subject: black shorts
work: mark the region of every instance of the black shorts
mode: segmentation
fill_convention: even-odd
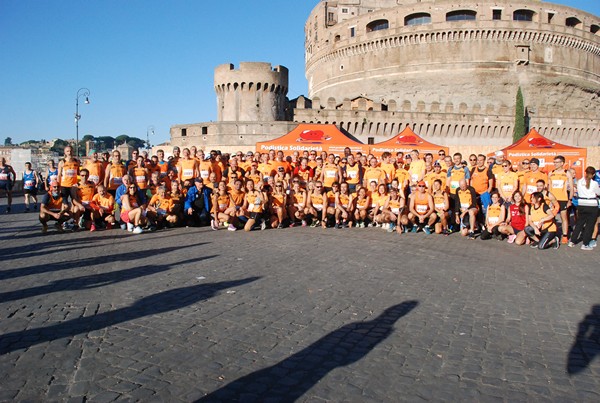
[[[252,212],[249,214],[249,218],[255,220],[260,219],[260,218],[262,215],[262,213],[256,212]]]
[[[25,195],[28,195],[37,196],[37,190],[36,188],[33,188],[29,189],[24,189],[23,191]]]
[[[71,187],[61,187],[60,189],[60,193],[63,199],[63,202],[67,203],[70,199],[71,201]]]
[[[1,181],[0,184],[0,190],[11,191],[13,186],[12,187],[12,183],[8,181]]]
[[[568,201],[558,201],[559,208],[559,212],[561,211],[565,211],[567,208]]]

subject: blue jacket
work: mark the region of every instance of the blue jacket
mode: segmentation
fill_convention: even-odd
[[[200,193],[195,185],[189,188],[185,202],[184,206],[184,210],[187,211],[188,209],[193,207],[194,203],[198,197],[204,197],[204,204],[206,211],[210,213],[211,209],[211,199],[212,189],[208,188],[205,185]]]

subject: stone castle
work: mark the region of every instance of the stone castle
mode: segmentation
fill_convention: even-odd
[[[228,63],[215,69],[214,86],[217,95],[218,121],[214,122],[172,126],[171,131],[172,144],[230,151],[253,149],[256,142],[278,137],[288,132],[300,122],[333,124],[367,144],[384,141],[408,126],[429,141],[448,146],[504,147],[512,142],[516,93],[520,87],[524,97],[528,125],[548,137],[566,144],[591,147],[600,145],[600,18],[573,8],[535,0],[510,1],[506,0],[340,0],[319,2],[308,17],[305,28],[305,71],[308,82],[308,96],[287,100],[288,70],[281,66],[272,67],[269,63],[241,63],[238,70]]]

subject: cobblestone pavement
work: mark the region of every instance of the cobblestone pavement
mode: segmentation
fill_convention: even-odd
[[[497,242],[419,234],[396,235],[377,229],[343,229],[297,228],[248,233],[202,228],[178,229],[135,235],[120,230],[42,235],[34,213],[0,215],[0,401],[228,401],[376,402],[421,401],[600,401],[600,342],[600,251],[584,252],[577,248],[542,251]]]

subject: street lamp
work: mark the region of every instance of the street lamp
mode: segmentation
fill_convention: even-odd
[[[147,131],[147,145],[146,145],[149,152],[150,152],[150,147],[151,149],[149,137],[150,134],[154,135],[154,126],[150,125],[152,126],[148,126]]]
[[[79,134],[78,123],[81,117],[81,116],[78,111],[78,109],[79,101],[80,97],[85,97],[85,102],[84,100],[85,105],[90,103],[89,98],[90,93],[89,89],[85,88],[81,88],[77,91],[76,100],[76,111],[75,115],[76,131],[76,155],[78,159],[79,157]]]

